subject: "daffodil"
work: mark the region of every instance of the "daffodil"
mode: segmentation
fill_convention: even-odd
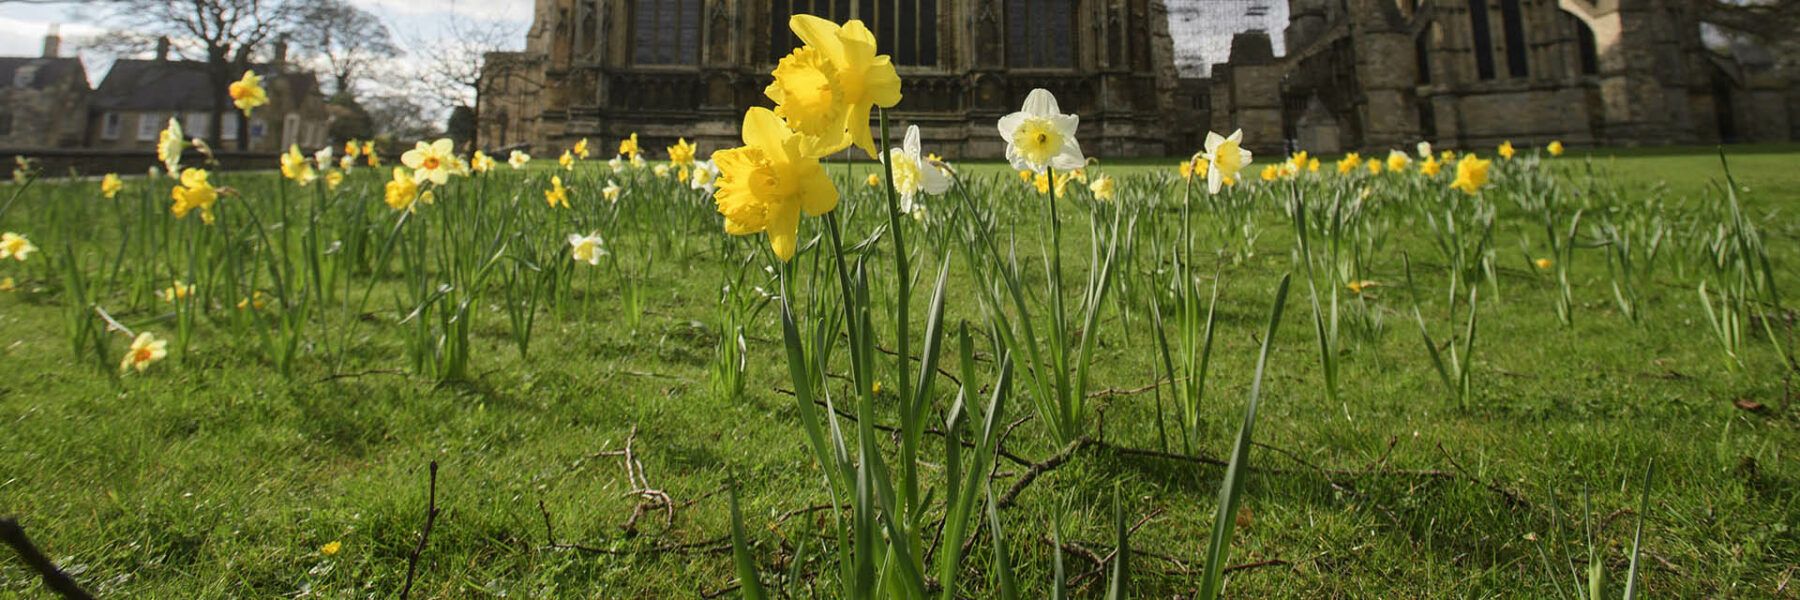
[[[1431,143],[1427,141],[1419,141],[1416,146],[1416,151],[1418,158],[1422,160],[1432,158],[1433,150]]]
[[[253,309],[259,311],[264,310],[268,303],[269,298],[267,294],[261,290],[255,290],[252,295],[241,299],[239,303],[236,305],[239,310]]]
[[[261,78],[252,71],[246,70],[238,81],[231,83],[228,89],[229,95],[235,107],[242,111],[245,117],[249,117],[253,109],[268,104],[267,92],[262,85]]]
[[[1262,181],[1269,182],[1277,180],[1281,175],[1281,167],[1276,165],[1267,165],[1260,170],[1259,176]]]
[[[376,144],[374,140],[370,140],[363,142],[361,152],[362,154],[371,156],[377,154]]]
[[[602,239],[596,232],[588,235],[570,234],[567,239],[572,247],[571,254],[573,260],[586,263],[592,266],[597,266],[601,261],[602,257],[609,253],[604,249]]]
[[[527,153],[517,150],[513,150],[510,155],[508,161],[509,166],[515,170],[523,169],[530,161],[531,157]]]
[[[1510,140],[1509,140],[1502,143],[1497,149],[1497,154],[1504,159],[1509,160],[1513,158],[1516,152]]]
[[[1539,258],[1534,261],[1535,268],[1542,270],[1549,270],[1554,264],[1553,260],[1549,258]]]
[[[608,161],[609,168],[616,174],[623,171],[626,167],[625,159],[621,156],[616,156]]]
[[[565,152],[559,157],[558,162],[561,167],[566,170],[573,170],[575,159],[573,154],[571,151],[565,150]]]
[[[168,303],[175,303],[190,298],[194,290],[194,286],[183,281],[175,280],[170,287],[156,293],[157,297]]]
[[[171,117],[165,129],[160,132],[157,148],[157,158],[164,166],[168,173],[173,174],[180,172],[180,162],[182,151],[186,143],[184,139],[181,127],[177,119]]]
[[[1221,136],[1214,132],[1209,132],[1205,144],[1205,157],[1209,163],[1207,178],[1209,193],[1217,194],[1222,186],[1236,181],[1241,170],[1253,162],[1253,156],[1250,150],[1241,148],[1242,131],[1238,130],[1229,136]]]
[[[8,277],[0,278],[0,293],[9,293],[15,291],[17,288],[17,284],[13,277]]]
[[[621,140],[618,149],[618,155],[632,158],[636,158],[641,152],[641,148],[638,141],[638,134],[634,132],[627,138]]]
[[[1364,162],[1364,166],[1370,175],[1379,175],[1383,169],[1382,162],[1372,159]]]
[[[1366,290],[1378,286],[1378,282],[1362,280],[1360,281],[1350,281],[1345,286],[1354,294],[1361,294]]]
[[[1443,164],[1434,156],[1427,156],[1421,164],[1419,169],[1422,174],[1429,177],[1436,177],[1440,172]]]
[[[338,169],[345,173],[349,173],[353,171],[355,167],[355,156],[347,154],[338,160]]]
[[[1310,158],[1307,163],[1306,168],[1309,173],[1316,173],[1320,170],[1321,161],[1317,158]]]
[[[1546,146],[1547,152],[1553,157],[1561,156],[1565,150],[1564,146],[1560,140],[1554,140]]]
[[[573,154],[580,158],[586,160],[589,156],[589,144],[588,139],[582,138],[576,142],[572,149]]]
[[[0,261],[9,258],[21,262],[26,260],[29,254],[37,250],[36,246],[31,243],[25,236],[12,232],[0,233]]]
[[[487,173],[497,165],[497,161],[480,150],[476,150],[471,156],[469,162],[469,166],[472,171],[476,173]]]
[[[1297,174],[1299,170],[1304,169],[1311,158],[1306,151],[1302,150],[1292,155],[1286,163],[1292,168],[1287,170],[1291,174]]]
[[[1347,154],[1336,163],[1337,172],[1341,175],[1345,175],[1349,174],[1362,165],[1362,159],[1359,153],[1352,152]]]
[[[1463,191],[1465,194],[1474,195],[1488,182],[1488,172],[1491,161],[1481,159],[1470,153],[1457,162],[1456,176],[1450,187]]]
[[[1052,181],[1048,173],[1037,173],[1033,176],[1032,185],[1038,194],[1049,194],[1052,190]]]
[[[327,190],[334,190],[341,185],[346,175],[341,171],[336,170],[328,171],[324,178],[327,184]]]
[[[174,201],[171,212],[177,219],[184,219],[192,210],[199,209],[203,223],[212,224],[215,218],[212,209],[218,198],[218,191],[209,183],[209,173],[205,170],[189,168],[181,172],[179,185],[172,188],[171,197]]]
[[[120,372],[128,374],[134,370],[140,374],[152,364],[167,357],[167,341],[159,340],[150,332],[142,332],[135,338],[120,365]]]
[[[882,180],[880,175],[876,173],[870,173],[865,178],[864,182],[867,187],[874,188],[878,188],[882,187]]]
[[[551,182],[551,188],[544,192],[546,201],[550,207],[554,208],[560,206],[564,208],[569,208],[569,189],[565,187],[559,176],[553,176]]]
[[[667,147],[670,163],[677,166],[684,167],[691,167],[694,163],[696,159],[697,145],[688,142],[683,138],[679,138],[676,145]]]
[[[1056,99],[1049,91],[1039,88],[1029,93],[1021,110],[1001,118],[998,125],[1001,136],[1007,143],[1006,155],[1013,168],[1040,173],[1052,168],[1064,171],[1079,169],[1085,165],[1085,160],[1075,136],[1079,123],[1079,116],[1062,114]]]
[[[781,59],[773,73],[774,80],[765,90],[765,95],[776,103],[775,113],[797,131],[818,139],[814,152],[829,154],[853,144],[865,151],[870,158],[877,158],[877,152],[870,129],[870,116],[874,107],[891,108],[901,100],[901,81],[888,55],[877,55],[875,35],[859,20],[851,20],[841,26],[824,19],[809,15],[792,15],[788,25],[804,45]]]
[[[1411,164],[1411,160],[1409,156],[1403,152],[1396,150],[1390,150],[1387,160],[1386,168],[1389,172],[1398,173],[1405,171],[1407,167]]]
[[[418,141],[415,148],[404,153],[400,161],[407,167],[413,170],[412,175],[416,183],[430,182],[436,185],[445,185],[456,162],[454,151],[454,142],[447,137],[430,143]]]
[[[641,153],[635,154],[630,157],[630,166],[637,169],[641,169],[646,166],[647,162],[643,157]]]
[[[667,178],[670,174],[670,169],[668,165],[663,164],[659,164],[654,167],[653,172],[654,175],[659,178]]]
[[[1452,163],[1456,162],[1457,155],[1454,150],[1444,150],[1439,153],[1440,162],[1447,163]]]
[[[344,154],[348,157],[356,157],[360,156],[362,148],[361,144],[356,139],[350,139],[345,142],[344,149]]]
[[[422,195],[419,190],[418,182],[413,175],[407,173],[405,169],[400,167],[394,167],[392,173],[392,180],[386,183],[384,201],[390,208],[396,211],[402,210],[415,211],[417,204],[422,203],[431,204],[431,195],[427,193]]]
[[[946,175],[931,164],[922,152],[919,128],[915,126],[909,126],[900,148],[891,148],[883,159],[890,164],[895,188],[900,197],[899,210],[903,213],[913,213],[918,194],[938,195],[948,190],[951,181]]]
[[[1113,179],[1108,175],[1102,175],[1089,183],[1090,192],[1098,199],[1105,201],[1111,201],[1115,198],[1116,190],[1116,186]]]
[[[696,161],[689,184],[692,189],[701,190],[708,194],[712,194],[716,188],[716,183],[719,173],[717,168],[711,161]]]
[[[715,197],[718,211],[724,216],[726,232],[735,235],[768,234],[772,250],[783,262],[791,259],[797,248],[798,221],[801,213],[813,216],[823,215],[836,208],[838,191],[818,161],[819,151],[817,140],[790,130],[775,112],[754,106],[745,115],[742,130],[745,146],[717,152],[712,158],[722,172]]]
[[[609,180],[607,184],[602,190],[603,198],[613,203],[617,202],[621,196],[623,189],[615,181]]]
[[[100,188],[103,196],[107,199],[114,199],[119,191],[123,189],[123,183],[117,174],[109,173],[103,177]]]
[[[291,146],[280,158],[280,171],[285,178],[294,181],[302,186],[308,185],[316,178],[316,174],[311,163],[301,153],[296,144]]]

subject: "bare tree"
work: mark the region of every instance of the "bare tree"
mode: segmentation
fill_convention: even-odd
[[[229,95],[229,85],[250,65],[255,52],[292,26],[299,13],[302,0],[107,0],[103,3],[113,7],[113,22],[136,39],[159,36],[173,40],[175,52],[191,51],[205,64],[214,101],[208,130],[213,147],[222,147],[222,118],[231,108],[225,100]],[[239,151],[247,147],[248,135],[239,135],[237,141]],[[240,115],[240,130],[247,131]]]
[[[1800,56],[1800,0],[1694,0],[1701,20],[1732,32],[1748,35],[1765,45],[1783,66],[1796,67],[1796,56]]]
[[[345,0],[311,0],[300,12],[293,38],[299,49],[316,58],[334,83],[333,93],[342,94],[352,91],[356,80],[374,63],[400,55],[402,51],[395,43],[388,27],[378,16],[352,5]]]
[[[494,79],[505,76],[524,76],[517,61],[495,59],[506,54],[503,49],[518,46],[523,40],[523,36],[516,26],[507,22],[470,19],[451,19],[447,31],[433,40],[419,40],[411,45],[421,49],[417,56],[425,57],[420,83],[428,97],[437,99],[445,110],[460,106],[470,108],[477,124],[485,93]],[[478,125],[469,142],[471,147],[480,147]]]

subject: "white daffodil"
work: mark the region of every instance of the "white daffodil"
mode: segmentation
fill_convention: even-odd
[[[509,166],[514,170],[522,169],[530,162],[531,158],[527,153],[517,150],[513,150],[510,155],[508,161]]]
[[[401,158],[403,164],[412,169],[415,182],[421,184],[428,181],[440,186],[445,184],[456,165],[457,160],[454,154],[454,142],[446,137],[430,143],[418,141],[415,148],[404,153]]]
[[[158,160],[163,163],[167,171],[172,174],[180,172],[180,162],[182,151],[186,143],[180,124],[175,118],[171,117],[166,128],[160,134],[157,149]]]
[[[606,186],[602,189],[603,197],[610,202],[616,203],[620,197],[623,189],[614,181],[609,180]]]
[[[1228,137],[1223,137],[1214,132],[1209,132],[1205,144],[1204,158],[1209,162],[1207,176],[1209,193],[1217,194],[1224,185],[1236,182],[1241,171],[1253,161],[1252,152],[1241,147],[1242,129],[1236,131]]]
[[[329,146],[325,146],[314,153],[313,157],[318,171],[327,171],[331,169],[334,163],[334,154],[333,147]]]
[[[716,189],[716,182],[719,175],[719,168],[710,161],[696,161],[689,181],[690,187],[696,190],[702,190],[709,195],[713,194]]]
[[[620,156],[616,156],[609,160],[608,164],[611,170],[615,173],[623,171],[625,167],[624,159]]]
[[[572,256],[573,260],[586,263],[592,266],[597,266],[603,256],[608,255],[603,246],[603,241],[596,232],[585,236],[578,234],[569,234],[568,241],[572,247]]]
[[[909,127],[905,135],[902,147],[891,149],[883,159],[891,164],[894,185],[901,198],[899,208],[902,213],[913,213],[917,196],[921,192],[932,195],[943,194],[948,188],[951,182],[939,169],[929,163],[922,153],[919,130],[915,124]]]
[[[1075,136],[1079,123],[1079,116],[1062,114],[1055,98],[1049,91],[1039,88],[1029,93],[1021,111],[1002,117],[998,125],[1001,136],[1008,144],[1006,155],[1013,168],[1041,173],[1052,168],[1065,171],[1080,170],[1086,163]]]
[[[1432,157],[1433,152],[1433,148],[1430,142],[1426,141],[1419,141],[1416,147],[1417,154],[1422,159],[1428,159]]]

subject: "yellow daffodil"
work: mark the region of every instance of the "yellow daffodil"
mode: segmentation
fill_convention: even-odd
[[[340,551],[342,544],[337,541],[332,541],[322,546],[320,550],[321,554],[328,557],[334,555]]]
[[[1435,156],[1427,156],[1424,161],[1420,165],[1420,172],[1424,175],[1430,177],[1435,177],[1441,172],[1442,165]]]
[[[194,286],[183,281],[175,280],[170,287],[156,293],[157,297],[166,302],[173,303],[188,299],[192,294],[194,290]]]
[[[1554,264],[1553,260],[1549,258],[1539,258],[1534,261],[1535,267],[1541,270],[1549,270]]]
[[[1267,182],[1273,181],[1279,178],[1281,174],[1281,167],[1274,165],[1267,165],[1261,169],[1259,175],[1261,180]]]
[[[676,145],[667,147],[670,162],[674,165],[684,167],[691,167],[694,163],[696,159],[697,145],[688,142],[683,138],[679,138]]]
[[[564,208],[570,208],[569,197],[569,188],[565,187],[559,176],[553,176],[551,182],[551,188],[544,192],[546,200],[550,207],[554,208],[560,206]]]
[[[572,149],[573,154],[584,160],[590,156],[588,139],[582,138],[576,142]]]
[[[718,211],[724,216],[726,232],[735,235],[768,234],[772,250],[783,262],[791,259],[797,248],[799,214],[821,216],[836,208],[839,193],[818,161],[819,151],[817,140],[790,130],[775,112],[755,106],[747,111],[741,128],[745,146],[717,152],[712,156],[721,173],[715,199]]]
[[[17,287],[14,277],[8,277],[0,278],[0,293],[9,293],[15,291]]]
[[[215,217],[212,209],[218,198],[218,191],[209,183],[209,173],[205,170],[189,168],[181,172],[179,185],[172,188],[171,197],[174,201],[171,211],[177,219],[184,219],[193,209],[199,209],[203,223],[212,224]]]
[[[1309,154],[1305,151],[1299,151],[1290,157],[1287,163],[1291,168],[1287,171],[1293,174],[1297,174],[1299,170],[1304,169],[1311,158]]]
[[[1554,140],[1546,146],[1547,152],[1553,157],[1561,156],[1565,150],[1564,146],[1560,140]]]
[[[915,126],[909,126],[900,148],[891,148],[882,159],[890,164],[895,188],[899,196],[899,210],[903,213],[913,213],[919,194],[939,195],[948,190],[951,181],[944,173],[931,165],[923,154],[919,128]],[[879,187],[879,180],[874,187]]]
[[[239,310],[253,309],[259,311],[264,310],[268,303],[269,298],[267,294],[261,290],[255,290],[250,297],[242,298],[236,306]]]
[[[356,139],[346,140],[344,147],[344,154],[348,157],[356,157],[360,156],[362,148],[361,144]]]
[[[372,152],[366,152],[364,155],[366,159],[366,164],[371,168],[378,168],[382,165],[382,161],[378,153]]]
[[[412,175],[416,183],[422,184],[428,181],[436,185],[445,185],[457,162],[454,152],[454,142],[447,137],[430,143],[419,141],[415,147],[402,155],[401,162],[407,167],[413,170]]]
[[[123,183],[117,174],[109,173],[103,177],[100,188],[104,198],[109,199],[114,199],[119,191],[123,189]]]
[[[419,189],[418,182],[413,175],[408,174],[404,168],[395,167],[392,172],[392,180],[386,183],[384,201],[392,209],[396,211],[402,210],[415,211],[418,203],[430,204],[432,196],[429,192],[421,194]]]
[[[876,173],[870,173],[865,179],[864,183],[867,187],[874,188],[878,188],[882,187],[882,180],[880,175]]]
[[[167,356],[167,341],[159,340],[150,332],[142,332],[135,338],[120,365],[121,373],[129,374],[134,371],[141,373],[151,365]]]
[[[1488,172],[1491,161],[1481,159],[1470,153],[1457,162],[1456,176],[1450,187],[1460,190],[1469,195],[1477,194],[1481,188],[1488,183]]]
[[[1075,135],[1079,122],[1079,116],[1061,114],[1056,98],[1049,91],[1039,88],[1030,92],[1025,100],[1022,110],[1003,117],[998,124],[1000,134],[1007,144],[1006,155],[1013,168],[1040,173],[1052,168],[1063,171],[1079,169],[1085,165],[1085,160]]]
[[[797,132],[817,138],[817,146],[812,151],[825,155],[854,144],[873,158],[878,157],[870,129],[870,116],[874,107],[891,108],[901,100],[901,81],[888,55],[877,55],[875,35],[859,20],[851,20],[841,26],[824,19],[809,15],[792,15],[789,27],[804,44],[782,59],[773,72],[774,80],[765,90],[765,95],[776,103],[775,113]]]
[[[37,250],[36,246],[31,243],[25,236],[12,232],[6,232],[0,235],[0,261],[9,258],[21,262],[26,260],[29,254]]]
[[[1497,149],[1497,154],[1504,159],[1509,160],[1513,158],[1516,152],[1510,140],[1509,140],[1502,143]]]
[[[1020,170],[1016,172],[1022,181],[1029,184],[1033,181],[1033,173],[1028,170]]]
[[[513,150],[510,155],[508,161],[509,166],[515,170],[522,169],[530,162],[531,158],[527,153],[517,150]]]
[[[364,155],[376,155],[377,151],[376,144],[374,140],[363,141],[361,152]]]
[[[289,149],[280,156],[280,171],[285,178],[296,182],[302,186],[308,185],[317,177],[311,162],[299,152],[297,145],[291,145]]]
[[[641,169],[646,166],[647,162],[643,157],[641,153],[630,156],[630,165],[634,168]]]
[[[1049,175],[1046,171],[1045,173],[1038,173],[1034,175],[1032,183],[1038,194],[1047,194],[1051,191],[1052,183]]]
[[[1376,160],[1371,159],[1371,160],[1366,161],[1364,166],[1370,175],[1378,175],[1383,171],[1383,166],[1381,162]]]
[[[640,154],[641,150],[638,140],[638,134],[634,132],[627,138],[621,140],[618,149],[618,155],[635,159]]]
[[[1306,168],[1309,173],[1316,173],[1320,170],[1321,161],[1317,158],[1310,158],[1307,163]]]
[[[1104,201],[1111,201],[1115,198],[1116,188],[1114,181],[1109,175],[1102,175],[1089,183],[1090,192],[1098,199]]]
[[[567,239],[572,247],[571,254],[574,261],[587,263],[591,266],[597,266],[608,252],[604,249],[601,237],[596,232],[585,236],[578,234],[570,234]]]
[[[565,150],[558,160],[559,165],[566,170],[573,170],[575,159],[573,153],[570,151]]]
[[[338,162],[338,168],[345,173],[349,173],[353,171],[355,167],[355,157],[351,155],[344,155]]]
[[[603,198],[615,204],[620,198],[623,190],[615,181],[609,180],[607,185],[602,190]]]
[[[1439,153],[1439,161],[1447,164],[1456,162],[1457,155],[1454,150],[1444,150]]]
[[[328,190],[336,190],[342,183],[345,178],[345,174],[341,171],[333,170],[327,173],[324,179],[326,180]]]
[[[1410,157],[1403,152],[1396,150],[1390,150],[1386,163],[1387,172],[1396,173],[1404,172],[1411,163]]]
[[[471,156],[469,163],[470,170],[476,173],[487,173],[497,165],[497,161],[480,150],[476,150]]]
[[[1209,194],[1217,194],[1222,186],[1236,181],[1241,170],[1253,162],[1252,152],[1241,147],[1242,131],[1238,130],[1229,136],[1221,136],[1214,132],[1209,132],[1205,144],[1205,157],[1209,164],[1207,172]]]
[[[1346,286],[1353,294],[1361,294],[1368,289],[1380,285],[1376,282],[1363,280],[1365,281],[1352,281],[1347,283]]]
[[[186,144],[181,127],[177,119],[171,117],[165,129],[160,132],[157,148],[157,158],[164,166],[168,173],[173,174],[180,172],[180,161],[183,148]]]
[[[268,104],[268,99],[266,91],[262,85],[261,78],[252,71],[246,70],[238,81],[231,83],[228,89],[229,95],[235,107],[242,111],[245,117],[249,117],[253,109]]]
[[[1336,168],[1339,175],[1348,175],[1362,165],[1362,159],[1359,153],[1352,152],[1347,154],[1336,163]]]

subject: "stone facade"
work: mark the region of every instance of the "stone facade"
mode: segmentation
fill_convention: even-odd
[[[1486,148],[1500,142],[1632,145],[1793,140],[1800,130],[1800,89],[1773,69],[1709,50],[1702,42],[1699,20],[1685,0],[538,0],[524,52],[490,54],[479,119],[482,145],[554,151],[584,137],[605,144],[635,132],[653,149],[687,136],[708,151],[736,145],[738,123],[745,107],[771,104],[762,94],[774,65],[795,44],[785,26],[788,13],[812,13],[839,21],[861,17],[876,32],[881,51],[894,56],[904,82],[905,101],[890,114],[892,128],[918,124],[928,147],[951,158],[998,158],[1004,150],[993,124],[1038,86],[1054,91],[1066,111],[1081,114],[1083,146],[1094,156],[1184,155],[1198,148],[1207,130],[1244,130],[1247,146],[1269,153],[1302,147],[1318,152],[1407,147],[1422,138],[1446,147]]]
[[[86,73],[80,59],[59,57],[60,38],[53,34],[45,39],[43,54],[39,57],[0,57],[0,148],[19,149],[62,148],[78,146],[83,142],[89,87]]]

